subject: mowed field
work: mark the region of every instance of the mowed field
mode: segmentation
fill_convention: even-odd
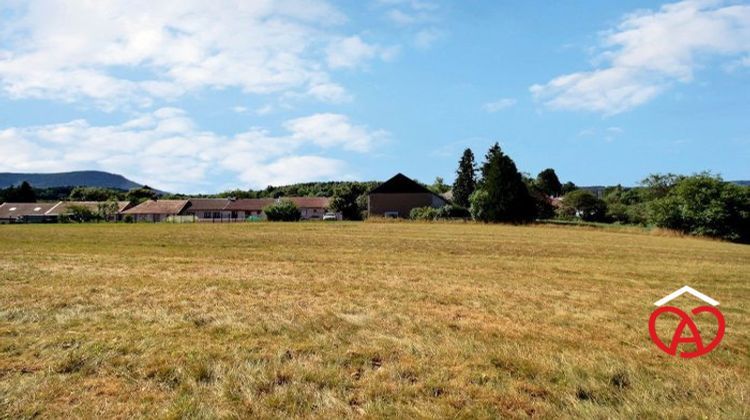
[[[250,223],[229,225],[106,224],[0,226],[0,417],[317,417],[486,418],[499,416],[750,418],[750,246],[690,238],[660,236],[629,230],[596,230],[572,227],[407,223]],[[666,356],[648,339],[648,320],[654,301],[687,283],[720,301],[727,327],[723,343],[709,355],[688,360]],[[683,296],[676,303],[690,309],[699,302]]]

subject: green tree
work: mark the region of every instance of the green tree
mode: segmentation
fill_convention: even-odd
[[[278,202],[267,206],[262,209],[265,214],[268,221],[299,221],[301,217],[301,212],[293,202],[289,200],[282,199]]]
[[[644,189],[644,194],[646,201],[649,201],[665,197],[670,191],[684,176],[669,173],[667,174],[651,174],[640,182],[640,184]]]
[[[561,216],[565,218],[578,218],[582,220],[595,222],[604,221],[607,209],[605,202],[586,190],[579,189],[570,192],[565,195],[562,200],[563,207],[559,210]]]
[[[568,181],[562,185],[561,192],[562,196],[568,193],[577,189],[579,188],[572,182]]]
[[[137,188],[132,189],[127,193],[126,198],[129,201],[134,204],[138,204],[148,200],[154,200],[158,198],[158,193],[147,185]]]
[[[647,222],[646,207],[642,197],[644,188],[627,188],[617,185],[618,186],[606,188],[604,194],[604,200],[607,206],[606,220],[610,222],[630,224],[640,224],[645,225]]]
[[[67,208],[66,217],[70,220],[78,222],[87,222],[97,219],[97,214],[86,206],[74,205]]]
[[[9,202],[27,203],[32,202],[36,202],[37,200],[35,191],[27,181],[23,181],[17,188],[12,186],[5,190],[4,194],[5,196],[4,201]]]
[[[535,186],[531,186],[529,190],[530,195],[534,203],[535,209],[535,214],[538,219],[550,219],[554,218],[556,208],[552,203],[548,195],[540,190]]]
[[[486,213],[491,206],[490,198],[488,193],[484,190],[480,189],[476,189],[471,195],[469,199],[470,205],[470,211],[471,215],[474,220],[483,221],[489,220],[489,219]]]
[[[515,223],[531,221],[535,216],[534,204],[526,185],[513,160],[503,153],[497,142],[488,152],[481,169],[482,177],[479,187],[486,195],[480,200],[472,202],[472,206],[480,205],[484,208],[472,210],[473,214],[481,215],[480,221],[495,222],[510,222]]]
[[[115,200],[111,199],[106,201],[98,203],[97,208],[97,216],[102,219],[107,221],[111,221],[115,220],[117,213],[119,209],[119,203]]]
[[[366,188],[360,184],[345,184],[336,188],[330,202],[330,210],[341,213],[343,218],[347,220],[361,220],[363,212],[366,210]],[[365,196],[364,202],[360,197]]]
[[[120,194],[118,191],[105,188],[95,187],[75,187],[71,192],[68,199],[75,201],[106,201],[113,198],[118,199]]]
[[[553,168],[547,168],[540,172],[537,176],[536,180],[536,184],[540,191],[548,196],[557,197],[561,195],[562,191],[562,185],[559,180]]]
[[[443,194],[451,190],[451,186],[444,183],[444,179],[441,177],[436,177],[434,183],[430,186],[429,187],[430,190],[439,195]]]
[[[681,231],[690,234],[711,236],[733,241],[750,242],[750,188],[723,181],[720,176],[713,176],[707,172],[688,177],[679,177],[664,196],[648,203],[649,220],[657,226]]]
[[[470,206],[470,202],[469,198],[476,188],[476,170],[473,152],[468,147],[464,152],[459,162],[459,166],[457,170],[457,176],[453,184],[452,192],[453,196],[453,202],[458,205],[467,208]]]

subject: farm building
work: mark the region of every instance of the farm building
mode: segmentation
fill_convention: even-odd
[[[299,209],[303,220],[317,220],[321,219],[328,209],[330,204],[330,198],[326,197],[292,197],[287,198],[294,203]]]
[[[180,216],[186,214],[186,210],[189,205],[189,200],[148,200],[122,212],[124,217],[131,216],[135,222],[156,222],[165,221],[172,216]]]
[[[91,213],[95,214],[99,212],[99,205],[104,202],[88,201],[58,201],[60,202],[42,203],[5,203],[0,205],[0,223],[49,223],[59,221],[61,216],[69,215],[75,207],[80,207],[88,209]],[[115,219],[118,220],[121,212],[130,207],[130,203],[126,201],[117,202],[117,207]]]
[[[330,203],[330,199],[326,197],[284,197],[277,199],[266,198],[254,199],[243,199],[231,200],[226,209],[230,211],[234,215],[235,212],[240,221],[248,217],[255,216],[261,218],[265,217],[262,210],[267,206],[283,200],[288,200],[294,203],[300,209],[302,220],[317,220],[321,219],[328,209]]]
[[[4,203],[0,205],[0,223],[38,223],[55,222],[58,216],[48,216],[46,213],[61,203]]]
[[[238,212],[227,209],[231,201],[230,199],[221,199],[197,198],[189,200],[189,205],[185,211],[186,215],[193,215],[196,221],[203,222],[211,222],[234,221],[238,220]]]
[[[399,173],[372,190],[368,196],[368,215],[374,216],[404,218],[408,218],[412,209],[420,207],[431,207],[438,208],[443,206],[449,202],[443,197],[434,193],[422,185],[400,173]]]
[[[241,199],[231,200],[226,209],[237,214],[239,220],[245,220],[250,217],[264,218],[263,208],[277,201],[271,198],[261,198],[259,199]]]

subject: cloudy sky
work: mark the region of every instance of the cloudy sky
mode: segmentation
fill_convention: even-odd
[[[88,169],[107,170],[168,191],[215,192],[232,188],[255,188],[302,181],[341,179],[382,180],[399,171],[426,182],[439,175],[451,181],[462,149],[470,146],[480,158],[496,140],[524,172],[534,173],[551,166],[562,178],[581,185],[622,183],[629,186],[653,172],[689,173],[708,169],[729,179],[750,179],[750,3],[746,1],[694,0],[678,2],[581,0],[576,2],[520,1],[365,0],[358,2],[283,0],[79,0],[4,0],[0,2],[0,172],[49,172]]]

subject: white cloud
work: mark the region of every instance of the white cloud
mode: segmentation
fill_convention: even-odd
[[[743,56],[750,53],[750,5],[732,4],[715,0],[688,0],[663,6],[657,11],[645,10],[626,15],[616,28],[605,33],[603,37],[603,51],[597,58],[604,66],[591,71],[579,72],[559,76],[547,83],[533,85],[530,89],[535,97],[551,108],[556,109],[593,111],[610,115],[620,113],[646,103],[676,83],[687,83],[693,80],[695,71],[711,56]]]
[[[361,152],[371,149],[376,140],[384,136],[384,132],[352,124],[345,115],[333,114],[318,114],[289,121],[284,125],[289,132],[283,135],[273,135],[263,129],[253,129],[227,137],[210,131],[199,130],[183,110],[175,108],[162,108],[117,125],[95,126],[84,120],[76,120],[65,123],[25,127],[16,127],[0,130],[0,171],[59,171],[91,169],[95,168],[115,172],[165,190],[184,192],[213,191],[227,176],[244,182],[235,186],[263,187],[272,184],[331,179],[341,175],[347,166],[344,161],[319,155],[323,150],[310,152],[309,148],[340,149]]]
[[[578,136],[587,138],[600,139],[608,143],[612,142],[622,135],[625,131],[620,127],[612,126],[604,128],[598,128],[590,127],[579,131]]]
[[[112,0],[104,2],[45,0],[11,3],[14,12],[3,14],[0,23],[0,90],[12,98],[37,98],[70,101],[90,99],[109,109],[126,103],[143,106],[150,105],[155,98],[173,98],[198,89],[234,87],[251,94],[308,92],[317,99],[339,101],[346,93],[329,94],[333,86],[343,92],[343,87],[333,84],[320,63],[326,59],[326,48],[330,43],[343,39],[350,43],[348,54],[334,59],[335,67],[346,67],[372,56],[381,57],[386,53],[378,47],[370,46],[357,37],[346,38],[335,29],[347,18],[325,1],[282,0],[278,1],[195,0],[171,1],[133,0]],[[327,94],[316,95],[322,82],[329,85]]]
[[[407,28],[412,31],[412,39],[411,44],[418,49],[428,49],[437,41],[446,35],[444,32],[434,27],[441,19],[440,7],[436,2],[419,0],[377,0],[376,5],[383,7],[385,18],[392,23],[400,27]]]
[[[407,26],[425,22],[436,20],[435,13],[440,7],[434,2],[430,1],[408,0],[381,0],[376,3],[386,7],[390,7],[386,13],[386,18],[397,25]]]
[[[333,83],[321,83],[313,86],[308,90],[308,94],[322,101],[332,103],[341,103],[350,102],[353,98],[344,88],[337,84]]]
[[[419,31],[415,34],[413,43],[417,48],[422,49],[428,49],[437,41],[443,36],[442,32],[434,28],[427,28]]]
[[[358,36],[351,36],[349,37],[337,39],[330,43],[326,50],[328,66],[334,69],[343,68],[355,68],[360,66],[364,63],[377,57],[383,60],[388,61],[392,59],[398,54],[398,47],[384,47],[374,44],[369,44],[364,41]]]
[[[511,107],[516,104],[516,100],[512,98],[502,98],[495,101],[489,102],[484,104],[483,107],[484,110],[489,113],[494,113]]]
[[[256,115],[263,116],[263,115],[267,115],[274,111],[274,107],[270,104],[266,104],[266,105],[260,107],[255,110]]]
[[[278,159],[267,165],[263,168],[263,172],[259,174],[253,173],[250,177],[244,180],[260,185],[281,185],[294,183],[302,181],[319,180],[323,180],[332,179],[341,176],[345,168],[345,164],[339,160],[316,156],[291,156]]]
[[[283,126],[291,132],[293,138],[310,141],[323,148],[338,147],[351,151],[366,152],[370,150],[379,142],[387,139],[388,133],[382,130],[372,131],[364,126],[352,124],[346,116],[338,114],[322,113],[287,121]]]

